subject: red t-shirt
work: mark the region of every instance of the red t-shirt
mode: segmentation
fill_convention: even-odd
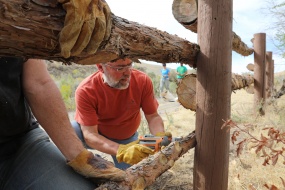
[[[156,113],[158,107],[158,103],[154,96],[152,81],[150,79],[146,74],[140,71],[133,69],[131,75],[130,83],[128,88],[123,90],[111,88],[103,82],[102,73],[98,71],[85,79],[81,82],[76,91],[75,94],[76,107],[75,120],[82,125],[87,126],[91,126],[98,125],[99,133],[109,138],[122,140],[131,137],[137,130],[140,124],[141,118],[140,109],[141,107],[145,115]]]

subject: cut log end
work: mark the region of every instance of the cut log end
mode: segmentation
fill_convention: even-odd
[[[191,75],[186,75],[182,80],[182,81],[178,86],[176,90],[178,98],[178,101],[184,108],[189,109],[193,111],[196,111],[196,75],[194,74],[189,74]],[[244,88],[248,88],[249,94],[251,89],[250,85],[254,83],[254,79],[252,75],[242,75],[234,74],[233,72],[232,77],[232,83],[231,81],[232,90],[236,90]]]
[[[194,111],[196,110],[196,75],[194,74],[189,74],[184,77],[181,82],[178,86],[176,90],[176,92],[178,96],[178,102],[185,108]]]

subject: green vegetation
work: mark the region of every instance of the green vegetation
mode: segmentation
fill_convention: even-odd
[[[53,78],[57,85],[60,91],[65,104],[68,111],[74,111],[75,109],[75,101],[74,97],[75,91],[77,87],[83,79],[95,72],[97,70],[95,65],[90,66],[86,65],[87,66],[75,65],[70,66],[68,65],[61,65],[60,63],[54,62],[49,62],[48,65],[48,71],[49,71],[52,78]]]
[[[284,16],[285,8],[285,2],[282,0],[277,0],[279,1],[274,0],[270,0],[269,2],[268,0],[268,6],[267,11],[268,11],[270,16],[272,16],[272,21],[270,24],[270,28],[275,30],[274,38],[276,42],[275,44],[278,49],[279,50],[282,57],[285,58],[285,29],[285,14]]]

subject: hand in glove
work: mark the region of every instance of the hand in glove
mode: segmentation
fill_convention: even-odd
[[[172,138],[172,136],[171,132],[159,132],[154,135],[156,136],[162,137],[167,136],[168,138]]]
[[[118,149],[116,157],[119,163],[122,162],[124,162],[132,165],[135,164],[139,162],[150,155],[151,155],[155,153],[152,149],[140,144],[138,144],[139,140],[138,140],[131,143],[124,145],[121,144]]]
[[[107,39],[110,35],[111,27],[111,12],[109,6],[105,0],[58,0],[59,3],[62,3],[63,8],[66,10],[66,14],[63,28],[60,32],[59,41],[61,48],[61,55],[66,58],[73,56],[79,55],[85,48],[88,55],[89,54],[94,54],[97,50],[102,41]]]
[[[98,183],[99,180],[101,182],[110,180],[115,181],[122,181],[126,178],[126,173],[118,168],[114,167],[113,163],[109,162],[98,156],[96,156],[91,152],[85,149],[74,159],[68,162],[67,164],[72,167],[75,171],[84,176],[88,178],[94,179],[94,181]]]

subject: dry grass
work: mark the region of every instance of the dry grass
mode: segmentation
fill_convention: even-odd
[[[236,157],[236,146],[231,144],[230,147],[229,175],[228,190],[240,190],[247,189],[251,186],[257,189],[265,189],[264,184],[274,185],[282,189],[282,182],[279,177],[285,178],[284,170],[284,165],[280,162],[275,166],[267,165],[269,166],[262,166],[263,159],[252,150],[247,147],[240,157]],[[285,111],[285,97],[280,98],[273,104],[266,108],[266,115],[263,117],[253,117],[253,95],[248,93],[244,90],[239,90],[232,94],[232,115],[239,125],[246,124],[252,124],[256,126],[251,132],[254,136],[259,137],[263,127],[271,126],[281,128],[285,131],[285,123],[284,119]],[[194,151],[193,149],[177,161],[173,167],[159,178],[156,181],[148,190],[171,190],[175,189],[184,190],[192,190],[193,174],[193,165]],[[169,129],[173,134],[175,136],[184,136],[195,129],[195,112],[180,107],[177,111],[171,114],[172,118],[169,122],[165,114],[163,117],[166,125],[169,125]]]

